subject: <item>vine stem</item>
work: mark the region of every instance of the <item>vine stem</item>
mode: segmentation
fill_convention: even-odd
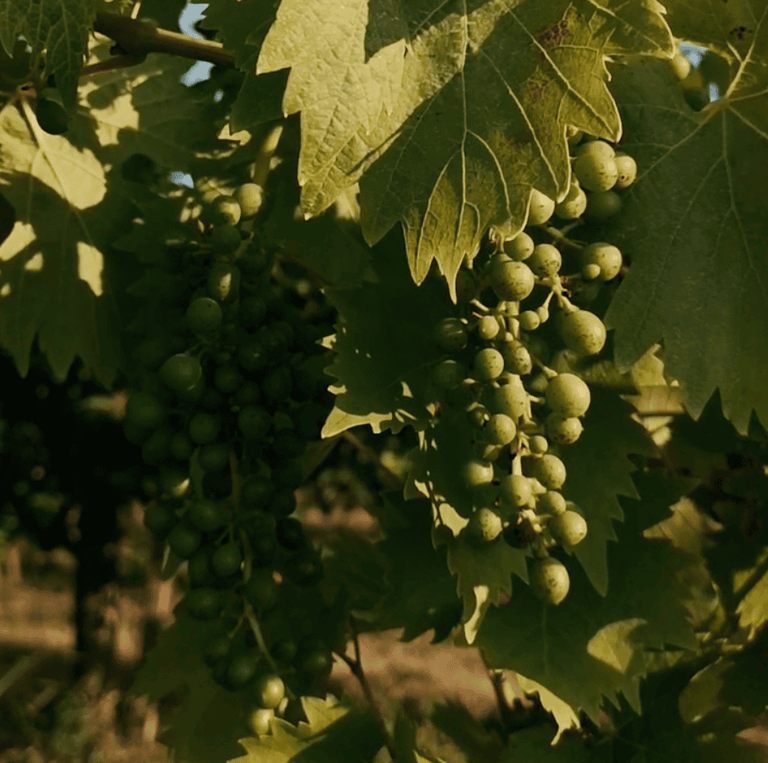
[[[350,618],[352,637],[356,657],[352,658],[339,652],[335,652],[348,666],[359,682],[375,718],[385,737],[385,744],[393,762],[396,761],[396,751],[395,746],[380,708],[373,695],[372,689],[363,669],[360,653],[360,645],[357,630],[354,626],[354,618]]]

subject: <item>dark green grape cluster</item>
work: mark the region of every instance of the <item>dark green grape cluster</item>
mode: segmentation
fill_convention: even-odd
[[[473,432],[474,455],[464,463],[463,482],[474,497],[472,512],[463,531],[469,541],[481,546],[503,540],[518,549],[532,548],[531,586],[549,604],[560,604],[570,588],[566,567],[548,554],[554,545],[573,548],[587,536],[587,523],[575,505],[565,499],[566,469],[559,452],[579,440],[591,399],[590,387],[573,371],[558,372],[547,365],[559,340],[573,361],[600,354],[607,339],[606,327],[598,316],[568,299],[577,286],[590,282],[603,285],[619,276],[624,261],[618,248],[601,240],[585,245],[567,239],[565,230],[547,224],[554,215],[578,225],[593,199],[629,186],[635,179],[636,164],[604,141],[592,140],[577,147],[571,193],[558,204],[534,189],[529,204],[528,229],[511,238],[492,237],[495,247],[479,267],[461,272],[457,287],[459,315],[446,318],[435,327],[434,339],[444,356],[432,369],[432,381],[442,409],[463,410]],[[570,142],[575,146],[581,136],[573,133]]]
[[[144,461],[158,467],[159,499],[145,511],[145,525],[188,565],[189,590],[182,604],[194,619],[227,623],[204,656],[217,681],[231,690],[254,689],[261,709],[272,710],[286,696],[299,694],[330,669],[335,636],[328,614],[322,608],[313,615],[327,623],[328,643],[311,641],[312,611],[322,602],[324,571],[319,554],[296,515],[295,491],[304,481],[301,459],[308,441],[317,440],[330,403],[323,379],[324,358],[317,341],[326,331],[309,316],[306,299],[282,277],[278,252],[264,252],[249,220],[258,213],[262,197],[259,187],[248,183],[232,195],[214,196],[203,210],[198,238],[168,247],[142,283],[167,287],[151,290],[137,286],[136,293],[151,294],[131,329],[138,335],[134,355],[137,384],[128,401],[124,426],[126,436],[140,447]]]

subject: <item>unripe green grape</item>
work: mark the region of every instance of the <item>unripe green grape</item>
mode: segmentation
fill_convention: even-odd
[[[678,48],[675,53],[672,59],[668,61],[668,63],[678,81],[684,81],[691,71],[691,66],[690,62],[682,53]]]
[[[240,207],[242,219],[249,219],[255,216],[258,212],[263,202],[263,189],[259,184],[253,183],[244,183],[235,190],[234,197]]]
[[[520,378],[518,375],[511,374],[509,382],[494,390],[492,396],[494,411],[499,413],[503,413],[507,415],[517,423],[529,411],[529,398]]]
[[[568,418],[559,416],[553,413],[547,417],[545,424],[547,434],[550,440],[561,445],[567,445],[575,443],[580,437],[583,431],[583,425],[580,419],[573,417]]]
[[[456,281],[456,288],[457,300],[459,304],[465,304],[477,297],[477,284],[473,275],[467,270],[463,269],[457,274]]]
[[[167,408],[161,400],[151,393],[139,390],[131,393],[126,408],[126,422],[133,426],[146,430],[155,429],[163,424],[167,416]]]
[[[194,415],[190,421],[189,426],[189,433],[192,441],[200,445],[205,445],[213,442],[217,438],[222,426],[222,422],[220,417],[210,413],[200,412]]]
[[[241,654],[234,657],[228,667],[227,672],[227,682],[230,687],[235,690],[243,689],[252,681],[255,676],[259,666],[259,654]]]
[[[567,596],[570,586],[570,580],[568,572],[564,565],[558,560],[551,557],[532,559],[529,575],[529,583],[536,596],[549,605],[559,605]]]
[[[264,408],[254,405],[244,407],[238,414],[238,426],[246,440],[259,440],[265,437],[272,425],[272,417]]]
[[[505,414],[494,414],[489,420],[485,428],[485,435],[490,443],[499,446],[503,446],[507,445],[513,441],[517,433],[517,427],[513,419]]]
[[[224,661],[231,651],[231,640],[225,635],[217,635],[208,642],[203,653],[203,660],[210,669]]]
[[[569,189],[565,197],[564,196],[563,202],[573,201],[579,196],[579,192],[582,190],[577,178],[572,173]]]
[[[513,374],[524,376],[530,373],[533,367],[533,363],[528,349],[521,342],[513,341],[502,345],[501,350],[505,363],[505,370]]]
[[[555,213],[559,218],[567,220],[574,220],[582,216],[587,206],[587,197],[585,191],[579,187],[574,198],[570,199],[567,198],[555,206]]]
[[[488,508],[481,508],[472,513],[467,526],[467,534],[474,541],[482,544],[494,542],[502,534],[502,521],[498,514]]]
[[[229,467],[230,458],[230,443],[215,442],[207,444],[201,446],[198,452],[198,465],[203,472],[219,472]]]
[[[597,139],[584,142],[579,145],[575,152],[576,159],[587,155],[591,155],[604,160],[613,159],[615,155],[615,150],[610,144],[602,140]]]
[[[531,226],[536,225],[540,225],[548,221],[551,217],[555,208],[555,201],[533,187],[531,193],[528,214],[527,225]]]
[[[232,225],[218,225],[212,231],[210,237],[210,243],[211,249],[214,254],[225,256],[234,253],[241,245],[242,239],[238,228]]]
[[[614,186],[618,177],[618,171],[613,157],[607,158],[594,153],[586,153],[579,156],[574,163],[573,171],[582,187],[593,192],[602,192],[607,191]],[[585,209],[589,210],[589,199]]]
[[[213,225],[226,225],[235,226],[240,220],[242,211],[237,201],[233,196],[227,195],[220,195],[213,200],[208,211],[207,217]]]
[[[496,462],[501,454],[502,450],[502,447],[492,443],[484,443],[479,441],[475,443],[475,449],[479,458],[486,461]]]
[[[467,410],[467,414],[471,424],[478,429],[484,428],[490,419],[490,413],[486,407],[478,403],[472,403]]]
[[[253,688],[256,702],[262,709],[273,709],[279,706],[285,695],[285,687],[281,678],[276,673],[264,673],[258,676]]]
[[[589,218],[600,220],[608,219],[621,211],[622,203],[621,197],[614,191],[607,190],[602,192],[590,194],[585,214]]]
[[[528,446],[532,454],[544,454],[548,449],[548,440],[542,435],[535,435],[529,439]]]
[[[214,267],[209,274],[207,282],[207,287],[209,295],[214,299],[221,303],[226,303],[235,299],[239,288],[240,280],[240,271],[236,266],[232,265],[222,264]]]
[[[466,327],[460,319],[453,317],[448,317],[439,322],[435,330],[435,339],[440,349],[449,352],[460,351],[466,347],[468,340],[468,335]]]
[[[248,725],[251,731],[258,736],[269,734],[272,720],[275,716],[275,710],[270,708],[257,708],[250,713],[248,717]]]
[[[637,166],[633,157],[623,153],[616,153],[615,163],[618,173],[618,178],[614,187],[618,189],[624,189],[633,184],[637,176]]]
[[[554,276],[558,273],[562,264],[562,258],[560,252],[554,245],[543,243],[536,246],[530,259],[527,264],[537,276],[542,277]]]
[[[570,146],[574,146],[578,144],[582,139],[584,134],[582,130],[569,125],[566,129],[566,137],[568,142]]]
[[[557,456],[550,454],[543,455],[534,462],[531,476],[540,482],[542,486],[549,490],[559,490],[565,482],[566,478],[566,469],[564,464]]]
[[[248,330],[256,329],[264,320],[267,314],[267,306],[262,298],[254,296],[249,296],[239,302],[239,319],[242,326]]]
[[[498,319],[494,316],[490,315],[486,315],[480,319],[477,325],[477,332],[481,339],[485,341],[491,341],[499,334],[500,328]]]
[[[200,297],[191,302],[187,310],[186,315],[187,324],[192,332],[199,336],[208,336],[215,333],[220,329],[223,318],[223,314],[222,309],[218,302],[207,297]]]
[[[228,395],[233,394],[240,388],[243,382],[243,378],[235,364],[231,363],[225,363],[217,367],[214,376],[214,386],[220,392]]]
[[[142,458],[146,463],[158,466],[170,457],[170,443],[172,435],[172,431],[165,427],[161,427],[150,434],[148,438],[143,442],[141,453]]]
[[[150,505],[145,511],[143,519],[144,526],[148,529],[155,535],[162,539],[166,538],[169,532],[176,526],[178,519],[173,508],[166,504],[161,503]]]
[[[529,296],[533,290],[535,283],[535,277],[532,271],[525,263],[513,261],[500,263],[490,271],[491,286],[496,295],[500,300],[519,301]]]
[[[251,576],[246,582],[243,588],[243,594],[248,602],[258,611],[268,608],[278,600],[279,596],[279,587],[274,579],[272,570],[265,567],[253,570]]]
[[[186,353],[179,353],[167,359],[159,369],[158,374],[161,381],[170,389],[178,394],[192,390],[200,381],[203,376],[203,372],[200,362],[194,357]]]
[[[594,263],[590,263],[583,266],[581,272],[582,277],[584,280],[591,281],[596,279],[600,277],[602,273],[602,269],[598,264]]]
[[[533,492],[531,480],[523,475],[513,474],[509,474],[502,478],[500,486],[500,491],[503,498],[515,507],[520,508],[531,504],[533,500]]]
[[[160,466],[159,483],[162,493],[176,499],[182,498],[191,490],[191,483],[188,469],[164,464]]]
[[[588,530],[587,522],[581,514],[571,510],[567,510],[554,517],[549,523],[547,527],[553,539],[560,544],[571,547],[577,545],[586,537]]]
[[[548,490],[547,492],[539,496],[537,502],[537,506],[539,513],[544,514],[559,515],[566,511],[566,502],[561,493],[555,490]]]
[[[605,326],[598,316],[586,310],[577,310],[565,316],[560,327],[560,334],[566,346],[578,356],[586,356],[598,354],[604,347],[607,336]]]
[[[207,533],[214,532],[224,527],[227,522],[227,515],[220,503],[204,499],[196,499],[190,505],[185,518],[195,527],[202,532]]]
[[[200,587],[193,590],[186,594],[185,601],[189,612],[192,617],[199,620],[212,620],[219,616],[222,606],[222,598],[221,593],[214,588],[210,587]]]
[[[466,371],[463,365],[457,361],[452,359],[445,359],[437,364],[433,369],[432,374],[432,379],[435,385],[443,389],[454,389],[462,383],[466,376]]]
[[[524,232],[522,232],[515,237],[504,242],[503,247],[503,251],[512,259],[516,261],[524,261],[533,253],[535,244],[531,236]]]
[[[504,359],[501,353],[495,348],[484,348],[477,352],[474,358],[473,365],[473,374],[475,378],[481,381],[490,381],[499,377],[504,369]]]
[[[211,558],[211,567],[213,571],[219,578],[224,579],[229,577],[238,572],[242,563],[242,555],[239,544],[232,542],[223,545],[216,549]]]
[[[189,559],[192,555],[200,546],[202,542],[202,536],[199,530],[182,518],[168,534],[167,539],[168,544],[177,556],[183,559]]]
[[[494,472],[492,463],[481,459],[472,459],[464,465],[463,474],[465,485],[469,487],[478,487],[492,483]]]
[[[521,329],[528,332],[536,330],[540,325],[541,322],[537,312],[532,310],[526,310],[519,314],[518,319]]]
[[[546,305],[543,304],[537,308],[536,312],[539,318],[540,324],[546,323],[548,321],[550,316],[549,309]]]
[[[565,418],[580,417],[584,415],[588,409],[591,401],[591,395],[589,387],[580,377],[570,373],[563,373],[551,379],[545,392],[545,397],[547,404],[554,413]]]

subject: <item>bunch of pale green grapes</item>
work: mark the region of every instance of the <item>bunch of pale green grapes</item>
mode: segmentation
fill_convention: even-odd
[[[191,617],[222,626],[203,654],[215,680],[227,689],[253,691],[265,724],[269,715],[331,671],[333,649],[339,642],[320,588],[325,575],[319,553],[306,536],[296,510],[295,491],[303,482],[301,459],[307,442],[318,439],[327,408],[317,401],[327,394],[323,378],[324,361],[311,320],[302,312],[303,296],[280,286],[274,261],[277,254],[262,251],[251,223],[262,203],[261,187],[248,183],[231,195],[214,197],[204,209],[193,241],[164,254],[149,282],[167,284],[168,289],[153,289],[133,329],[140,335],[134,354],[137,384],[128,401],[124,426],[128,439],[140,446],[143,460],[158,467],[159,497],[145,512],[145,525],[164,541],[177,558],[186,562],[189,587],[182,605]],[[318,639],[311,631],[316,617],[326,622],[327,640]]]
[[[534,555],[529,573],[532,589],[548,604],[560,604],[571,587],[566,567],[548,553],[557,544],[570,548],[583,541],[588,527],[577,506],[565,499],[566,469],[559,452],[580,438],[591,397],[589,386],[575,373],[559,373],[546,365],[551,351],[539,329],[551,319],[564,346],[574,359],[597,355],[606,343],[606,329],[598,316],[571,303],[568,288],[578,281],[608,282],[619,276],[623,261],[619,248],[602,241],[580,246],[548,223],[553,214],[564,220],[578,219],[596,197],[599,210],[615,207],[611,189],[627,187],[637,171],[631,158],[616,154],[610,144],[597,140],[582,145],[575,156],[571,191],[559,205],[534,189],[529,206],[528,231],[498,243],[477,279],[464,270],[458,288],[463,317],[447,317],[435,328],[435,340],[446,355],[433,369],[433,378],[442,405],[463,405],[475,432],[475,456],[464,465],[464,483],[476,492],[475,507],[463,532],[471,542],[482,545],[504,541],[517,548],[531,547]],[[569,249],[564,258],[557,244]],[[533,237],[554,239],[536,243]],[[591,191],[588,201],[582,185]]]

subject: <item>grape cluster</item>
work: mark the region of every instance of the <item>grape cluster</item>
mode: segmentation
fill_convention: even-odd
[[[583,541],[588,527],[577,506],[563,497],[566,469],[559,452],[580,438],[591,397],[589,386],[574,372],[559,373],[546,365],[554,332],[574,360],[599,354],[608,338],[600,317],[571,303],[569,288],[584,282],[606,283],[618,277],[624,260],[618,248],[604,241],[581,245],[568,239],[560,229],[545,225],[553,214],[566,220],[578,219],[596,198],[596,217],[605,218],[604,210],[620,208],[620,199],[614,188],[622,189],[634,182],[636,163],[602,140],[589,140],[576,150],[571,191],[559,205],[535,189],[531,195],[528,230],[506,241],[497,236],[494,250],[479,268],[461,272],[457,286],[462,315],[446,318],[435,327],[435,340],[445,356],[432,368],[432,378],[441,406],[462,406],[474,433],[474,456],[464,464],[463,482],[474,494],[473,510],[463,531],[469,541],[480,545],[498,542],[500,538],[516,548],[532,547],[531,587],[548,604],[559,604],[567,595],[570,584],[566,567],[548,553],[555,544],[570,548]],[[549,322],[556,331],[538,331]]]
[[[280,280],[279,252],[264,252],[252,224],[262,202],[261,187],[247,183],[232,194],[206,199],[197,239],[166,247],[148,282],[168,284],[168,289],[153,290],[131,328],[138,336],[134,353],[137,384],[126,405],[125,435],[140,447],[143,460],[158,467],[159,500],[146,509],[145,525],[187,563],[189,586],[183,605],[193,618],[222,624],[204,655],[215,680],[232,691],[250,687],[261,710],[271,711],[287,697],[301,693],[332,666],[333,632],[326,642],[311,637],[312,615],[330,622],[323,594],[323,565],[297,516],[294,492],[303,481],[301,458],[307,441],[318,439],[328,406],[322,375],[324,360],[317,342],[324,332],[305,314],[306,300]]]

